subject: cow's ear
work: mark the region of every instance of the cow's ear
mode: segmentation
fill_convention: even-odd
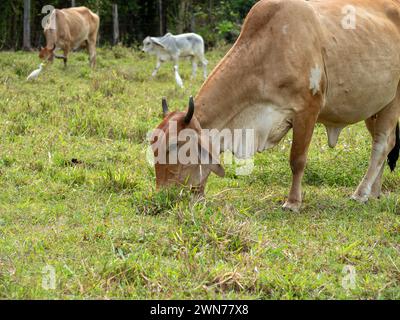
[[[223,167],[219,164],[215,165],[211,165],[210,170],[218,176],[222,178],[226,177],[225,176],[225,171]]]
[[[212,164],[205,165],[208,166],[211,171],[212,172],[218,176],[222,178],[226,177],[225,176],[225,171],[221,164],[217,163],[217,164],[210,163]]]
[[[151,38],[151,41],[156,45],[161,47],[165,49],[166,48],[164,44],[163,44],[156,38]]]

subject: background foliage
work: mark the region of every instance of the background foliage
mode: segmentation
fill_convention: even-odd
[[[118,4],[119,14],[120,39],[123,44],[128,45],[136,44],[142,41],[145,36],[149,35],[160,36],[160,1],[162,5],[163,29],[174,33],[189,32],[198,32],[204,37],[208,46],[213,46],[221,40],[233,41],[239,33],[241,23],[249,10],[256,0],[155,0],[75,0],[76,6],[86,6],[101,16],[100,45],[106,45],[112,43],[112,3]],[[24,0],[1,0],[0,5],[0,49],[18,49],[22,48],[23,22],[23,14]],[[71,0],[31,0],[31,42],[33,47],[38,47],[44,43],[41,25],[41,21],[45,15],[40,12],[43,6],[50,4],[58,8],[71,7]]]

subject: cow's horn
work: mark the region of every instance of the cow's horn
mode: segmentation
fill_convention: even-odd
[[[56,44],[54,44],[54,46],[52,50],[53,52],[56,48]]]
[[[164,117],[168,114],[169,110],[167,101],[165,97],[163,97],[162,100],[162,105],[163,115]]]
[[[195,106],[193,97],[191,96],[189,100],[189,109],[187,114],[186,115],[185,119],[185,123],[188,124],[190,123],[193,117],[195,109]]]

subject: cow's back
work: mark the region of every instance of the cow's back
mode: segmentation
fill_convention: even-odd
[[[285,112],[295,112],[302,106],[297,102],[306,96],[318,100],[322,97],[322,108],[320,121],[324,123],[349,124],[364,120],[375,114],[394,98],[400,78],[400,34],[396,23],[399,0],[327,0],[323,1],[275,0],[261,0],[252,9],[247,17],[238,40],[229,52],[214,70],[202,87],[196,98],[196,102],[203,107],[196,109],[196,116],[205,128],[215,128],[226,125],[226,119],[220,115],[225,113],[212,106],[219,105],[222,109],[230,110],[230,114],[244,114],[245,118],[240,122],[251,125],[250,121],[243,111],[252,105],[256,105],[262,101],[275,105]],[[348,5],[352,5],[362,12],[355,30],[346,30],[341,26],[345,16],[343,9]]]
[[[91,35],[97,36],[100,21],[99,17],[95,14],[89,9],[85,7],[76,7],[59,10],[57,10],[57,21],[58,29],[62,31],[60,35],[66,37],[66,41],[71,41],[71,46],[75,48],[79,46],[83,42],[87,40]]]
[[[187,55],[189,56],[199,54],[204,54],[204,42],[203,38],[199,35],[194,33],[184,33],[186,34],[182,34],[174,36],[176,43],[177,47],[180,51],[183,56]]]
[[[319,17],[323,34],[322,44],[325,55],[325,65],[328,82],[326,97],[326,104],[321,113],[320,120],[327,123],[354,123],[372,116],[391,102],[396,94],[400,79],[400,3],[389,0],[329,0],[325,1],[310,1]]]

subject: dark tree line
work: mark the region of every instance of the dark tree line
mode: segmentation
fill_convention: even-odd
[[[200,33],[205,39],[208,46],[213,46],[220,40],[233,41],[240,32],[240,27],[243,19],[251,7],[258,0],[43,0],[0,0],[0,49],[25,49],[36,48],[44,44],[43,30],[41,24],[43,17],[42,8],[46,5],[52,5],[57,8],[65,8],[73,6],[85,6],[101,16],[101,24],[99,41],[100,45],[112,45],[118,42],[127,45],[134,45],[140,43],[146,35],[158,36],[170,32],[174,33],[193,32]]]

